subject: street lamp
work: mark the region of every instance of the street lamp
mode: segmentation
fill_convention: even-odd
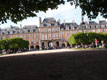
[[[82,32],[84,35],[84,31],[85,25],[84,18],[82,16],[82,24],[81,22],[82,28]]]
[[[84,36],[85,31],[84,33],[85,24],[83,16],[82,18],[82,24],[81,22],[82,32]],[[82,48],[85,48],[84,44],[82,42]]]

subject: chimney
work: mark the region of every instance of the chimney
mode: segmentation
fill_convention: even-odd
[[[97,18],[96,22],[99,24],[99,18]]]
[[[84,17],[82,15],[82,24],[84,21]]]
[[[60,19],[58,19],[59,24],[60,23]]]
[[[12,25],[10,25],[10,29],[12,29]]]
[[[89,24],[89,19],[87,19],[87,23]]]
[[[20,29],[22,29],[22,24],[20,24]]]
[[[41,27],[42,20],[40,16],[39,19],[39,27]]]
[[[72,23],[75,23],[75,20],[72,20]]]
[[[64,19],[64,25],[65,27],[65,23],[66,23]]]

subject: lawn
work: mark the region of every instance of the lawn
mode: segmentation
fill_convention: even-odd
[[[19,56],[10,57],[0,58],[0,80],[107,80],[107,50],[99,50],[97,51],[79,51],[58,53],[42,54],[33,55]]]

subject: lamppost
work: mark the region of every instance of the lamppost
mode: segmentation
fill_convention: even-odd
[[[82,32],[84,36],[85,31],[84,33],[85,24],[83,16],[82,18],[82,24],[81,22]],[[84,43],[84,41],[82,44],[82,48],[85,48]]]
[[[84,18],[82,16],[82,32],[84,35],[84,31],[85,25]]]

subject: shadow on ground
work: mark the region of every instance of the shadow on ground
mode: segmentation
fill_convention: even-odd
[[[107,80],[107,50],[102,50],[100,51],[81,51],[69,52],[59,53],[41,54],[40,55],[38,54],[22,56],[16,56],[10,57],[0,58],[0,80]]]

